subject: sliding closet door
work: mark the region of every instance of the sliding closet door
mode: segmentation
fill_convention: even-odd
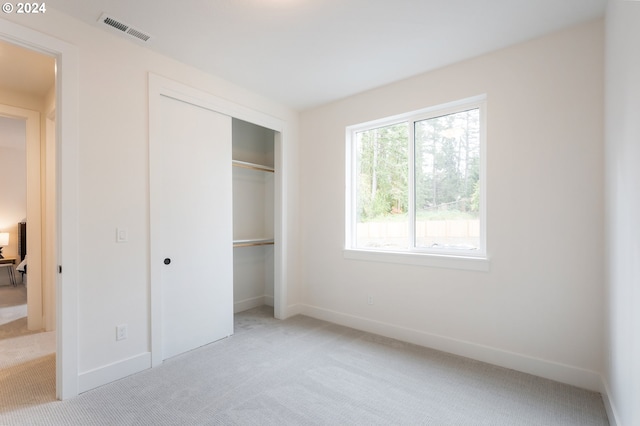
[[[159,140],[153,146],[154,153],[151,168],[158,167],[153,173],[159,179],[152,180],[152,223],[151,238],[152,244],[162,244],[151,251],[162,255],[151,262],[161,262],[162,359],[166,359],[233,334],[232,221],[231,118],[207,109],[161,95],[159,110],[161,118]]]

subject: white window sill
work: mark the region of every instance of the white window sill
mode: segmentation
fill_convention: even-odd
[[[398,252],[380,251],[357,249],[344,249],[344,258],[347,259],[378,262],[383,262],[422,266],[443,268],[475,271],[488,272],[490,268],[490,260],[486,257],[479,257],[443,255],[409,252]]]

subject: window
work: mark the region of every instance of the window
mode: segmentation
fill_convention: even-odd
[[[469,258],[484,258],[486,254],[485,242],[484,137],[485,103],[483,97],[453,103],[347,128],[348,159],[347,164],[347,223],[346,250],[417,254]]]

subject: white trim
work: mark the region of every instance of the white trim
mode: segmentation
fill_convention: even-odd
[[[616,410],[614,402],[611,398],[611,394],[609,386],[607,381],[603,377],[602,382],[602,386],[601,393],[603,401],[608,418],[610,426],[620,426],[623,424],[619,421],[619,417]]]
[[[126,377],[150,368],[151,364],[151,355],[148,351],[136,356],[104,366],[95,369],[90,371],[84,372],[79,375],[79,392],[81,393]]]
[[[303,314],[303,310],[305,305],[299,304],[290,304],[292,305],[288,305],[287,310],[288,317],[287,318]]]
[[[488,121],[487,117],[488,111],[486,96],[484,96],[484,100],[479,102],[480,114],[479,118],[480,132],[479,136],[480,140],[480,168],[479,172],[480,178],[480,204],[479,208],[480,214],[480,247],[482,250],[482,256],[488,257],[487,236],[487,192],[488,188],[487,183],[487,160],[488,156],[487,149],[487,125]]]
[[[380,251],[357,249],[344,249],[343,253],[345,259],[365,261],[394,263],[419,266],[476,271],[487,272],[490,270],[490,262],[488,258],[481,257],[441,255],[413,252],[400,252]]]
[[[354,131],[348,127],[345,130],[345,206],[345,247],[349,248],[353,246],[356,239],[356,228],[354,225],[353,215],[357,208],[356,202],[357,198],[356,189],[354,183],[356,179],[357,168],[355,166],[356,151],[354,137]]]
[[[29,267],[29,290],[27,296],[28,330],[40,330],[44,328],[43,304],[43,277],[42,273],[43,251],[43,237],[42,182],[42,165],[41,148],[42,144],[41,113],[32,110],[30,116],[27,120],[27,145],[26,149],[27,163],[27,225],[29,229],[27,233],[27,254],[30,264],[33,264],[34,268]],[[34,290],[33,294],[29,294],[31,290]]]
[[[238,104],[184,84],[174,80],[169,79],[153,73],[149,73],[149,85],[159,90],[161,95],[185,102],[208,109],[264,127],[268,128],[275,131],[282,132],[284,127],[284,121],[266,114]]]
[[[274,251],[274,317],[281,319],[287,318],[287,308],[285,303],[287,296],[286,255],[287,251],[286,206],[287,200],[285,187],[287,172],[283,159],[283,149],[289,137],[285,122],[269,115],[237,104],[200,90],[149,72],[149,160],[152,165],[154,156],[153,141],[158,139],[159,119],[159,98],[163,96],[185,102],[252,123],[276,131],[275,144],[275,169],[279,172],[275,173],[275,212],[274,239],[276,243]],[[150,240],[150,291],[151,353],[152,367],[162,364],[162,332],[161,328],[162,308],[160,281],[162,255],[157,247]],[[157,179],[150,170],[150,210],[156,198],[153,182]],[[153,215],[150,215],[150,229],[157,227]],[[233,159],[229,158],[230,165]]]
[[[286,302],[288,298],[288,276],[287,272],[288,268],[287,256],[288,250],[288,229],[286,225],[288,222],[288,192],[287,181],[288,171],[284,157],[285,148],[289,140],[289,133],[284,127],[284,123],[281,124],[280,130],[275,133],[274,144],[274,169],[278,171],[274,177],[274,240],[276,243],[274,246],[274,297],[273,303],[274,309],[274,317],[278,319],[285,319],[288,315]]]
[[[70,398],[78,394],[78,286],[79,264],[78,199],[78,140],[79,116],[78,101],[79,94],[78,81],[78,53],[76,47],[60,40],[0,18],[0,39],[56,57],[57,74],[56,79],[56,151],[58,156],[57,189],[57,213],[58,229],[57,254],[58,264],[64,265],[64,274],[59,276],[59,281],[56,287],[56,328],[57,332],[56,359],[56,396],[60,399]]]
[[[457,112],[462,108],[486,102],[488,96],[484,95],[478,95],[442,104],[431,106],[417,110],[407,112],[384,118],[372,120],[347,127],[347,131],[350,132],[369,129],[369,128],[386,126],[414,119],[421,120]]]
[[[479,344],[413,329],[379,321],[347,314],[309,305],[302,305],[301,313],[311,317],[356,329],[461,356],[530,374],[589,390],[600,392],[602,388],[602,380],[600,375],[596,372],[568,365],[529,356]]]
[[[45,136],[43,148],[45,152],[43,158],[44,173],[43,200],[42,210],[43,226],[42,240],[43,246],[42,280],[43,286],[43,303],[44,325],[45,331],[56,331],[56,312],[55,307],[56,299],[55,294],[58,277],[57,264],[57,219],[57,181],[58,155],[56,148],[55,99],[52,99],[51,109],[46,113],[44,132]]]
[[[414,252],[416,245],[416,202],[415,161],[416,157],[415,136],[415,131],[416,121],[415,118],[408,122],[409,132],[408,167],[409,171],[408,182],[409,186],[408,201],[408,222],[409,227],[408,231],[409,235],[408,247]]]
[[[234,307],[233,312],[236,313],[241,312],[267,304],[266,301],[266,296],[258,296],[256,297],[250,298],[235,302],[234,303]],[[271,298],[271,302],[273,302],[273,298]]]

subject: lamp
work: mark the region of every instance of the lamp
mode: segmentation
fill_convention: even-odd
[[[2,248],[9,245],[9,233],[5,232],[1,232],[3,233],[0,233],[0,259],[2,259],[4,258],[2,254]]]

